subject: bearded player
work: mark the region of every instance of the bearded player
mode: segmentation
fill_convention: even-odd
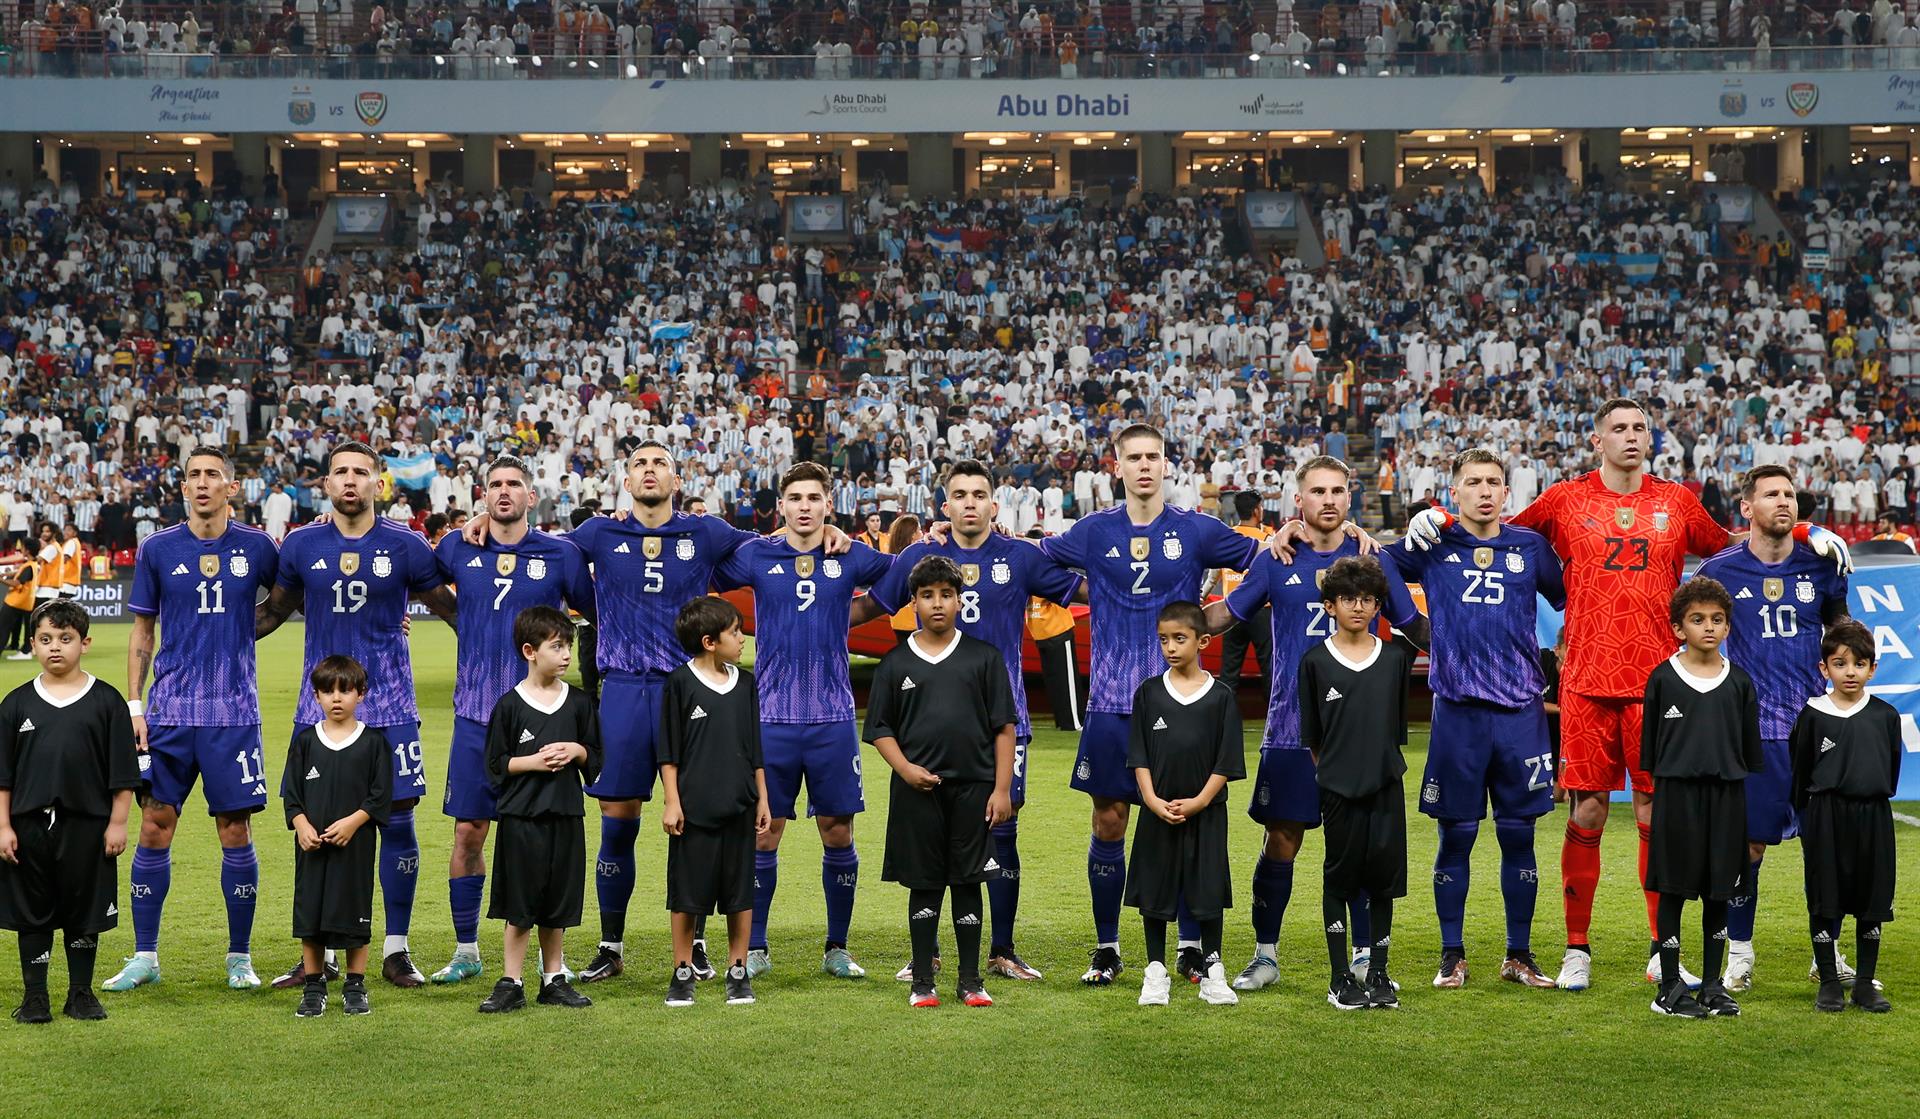
[[[1635,400],[1614,397],[1598,407],[1590,440],[1602,459],[1598,470],[1554,484],[1512,522],[1545,535],[1565,565],[1568,652],[1561,679],[1562,766],[1559,778],[1572,803],[1561,861],[1568,944],[1557,984],[1564,990],[1584,990],[1591,985],[1592,964],[1589,934],[1610,793],[1629,781],[1640,841],[1639,867],[1644,884],[1654,780],[1639,764],[1643,693],[1649,673],[1676,648],[1666,611],[1687,555],[1712,556],[1732,540],[1685,487],[1644,472],[1653,437],[1646,412]],[[1414,516],[1407,533],[1416,547],[1431,547],[1454,519],[1442,509],[1428,509]],[[1795,535],[1845,571],[1851,560],[1840,538],[1816,526],[1801,525]],[[1649,945],[1648,979],[1662,981],[1656,945]],[[1654,928],[1656,894],[1645,896],[1650,936]]]

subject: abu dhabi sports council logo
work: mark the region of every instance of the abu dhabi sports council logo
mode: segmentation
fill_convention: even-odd
[[[1786,93],[1787,106],[1797,117],[1806,117],[1813,111],[1819,101],[1819,88],[1815,83],[1803,81],[1793,83],[1788,86]]]
[[[1255,96],[1251,101],[1240,103],[1237,110],[1244,115],[1258,117],[1299,117],[1304,115],[1304,100],[1285,100],[1262,93]]]
[[[806,110],[806,116],[831,116],[883,114],[887,112],[887,94],[880,92],[857,92],[853,93],[835,93],[822,96],[819,107]]]
[[[389,106],[388,98],[384,93],[376,91],[366,91],[358,94],[354,102],[355,111],[364,124],[371,127],[380,124],[387,113]]]

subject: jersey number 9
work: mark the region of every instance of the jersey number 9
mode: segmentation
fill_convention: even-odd
[[[796,582],[794,588],[799,603],[798,612],[806,612],[814,603],[817,596],[817,588],[813,579],[801,579]]]

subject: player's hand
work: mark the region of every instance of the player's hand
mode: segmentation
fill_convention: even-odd
[[[470,517],[462,531],[462,538],[468,543],[475,546],[484,547],[489,537],[490,515],[478,515]]]
[[[1349,537],[1357,540],[1360,556],[1370,556],[1376,554],[1381,548],[1380,542],[1355,523],[1349,520],[1342,523],[1342,531]]]
[[[823,535],[825,555],[842,555],[850,552],[854,539],[835,525],[829,524],[825,526]]]
[[[135,739],[136,750],[141,753],[147,753],[149,748],[147,719],[143,716],[132,716],[131,720]]]
[[[995,791],[989,798],[986,811],[985,820],[989,827],[997,826],[1013,817],[1013,807],[1009,793]]]
[[[550,772],[556,772],[564,768],[571,763],[571,743],[552,743],[543,748],[537,755]]]
[[[1426,551],[1440,542],[1442,532],[1454,524],[1455,518],[1446,510],[1436,507],[1429,507],[1414,515],[1410,520],[1403,543],[1408,551]]]
[[[321,845],[321,840],[318,834],[309,822],[303,818],[295,821],[294,829],[298,846],[305,851],[311,852],[317,850]]]
[[[402,621],[402,630],[403,636],[410,636],[410,615],[403,614]]]
[[[128,843],[128,830],[125,822],[115,823],[110,821],[105,829],[103,845],[105,855],[110,858],[117,857],[125,851]]]
[[[683,834],[685,823],[684,813],[679,803],[669,803],[664,807],[661,817],[661,821],[664,833],[670,836],[678,836]]]
[[[921,540],[939,546],[943,546],[947,543],[951,527],[951,521],[938,521],[928,525],[922,535]]]
[[[1291,564],[1295,551],[1292,542],[1304,535],[1305,527],[1301,520],[1294,518],[1283,523],[1267,540],[1265,546],[1270,555],[1283,564]]]
[[[916,764],[909,763],[898,773],[910,786],[919,791],[930,791],[942,783],[939,776]]]
[[[763,800],[757,806],[755,817],[755,828],[756,834],[761,835],[767,834],[771,829],[772,818],[769,804]]]
[[[324,525],[330,523],[331,519],[331,514],[325,511],[315,512],[315,514],[308,523],[312,525]]]
[[[618,509],[610,515],[613,519],[619,522],[624,522],[631,519],[631,511],[628,509]]]
[[[1792,534],[1795,539],[1808,544],[1817,554],[1834,562],[1838,573],[1843,576],[1850,575],[1854,568],[1849,549],[1843,538],[1822,526],[1801,521],[1795,527]]]
[[[0,859],[8,863],[18,864],[18,844],[17,835],[13,828],[4,821],[0,821]]]

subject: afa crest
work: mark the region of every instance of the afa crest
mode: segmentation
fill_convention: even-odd
[[[542,558],[535,557],[528,560],[526,571],[528,578],[534,580],[543,580],[546,573],[546,561]]]
[[[1178,536],[1168,535],[1162,539],[1162,551],[1165,558],[1171,561],[1180,559],[1182,553],[1182,545]]]
[[[1655,531],[1664,533],[1668,528],[1670,521],[1670,514],[1663,510],[1654,512],[1652,516]]]
[[[1522,573],[1525,569],[1525,557],[1518,551],[1508,551],[1505,556],[1505,564],[1508,571],[1515,574]]]
[[[991,571],[992,581],[997,585],[1005,585],[1010,582],[1011,574],[1009,564],[1004,560],[996,560],[992,566]]]
[[[683,537],[677,541],[675,553],[677,558],[682,561],[692,561],[695,557],[695,544],[691,538]]]
[[[392,561],[390,556],[384,553],[377,553],[372,562],[372,572],[375,577],[383,579],[389,577],[392,573]]]
[[[828,557],[821,562],[821,570],[824,577],[830,579],[837,579],[841,577],[842,569],[839,559]]]
[[[1796,599],[1803,604],[1810,604],[1814,602],[1816,597],[1816,592],[1812,583],[1802,579],[1796,586]]]
[[[235,578],[244,578],[249,574],[250,564],[247,557],[243,554],[236,553],[229,557],[229,571]]]

